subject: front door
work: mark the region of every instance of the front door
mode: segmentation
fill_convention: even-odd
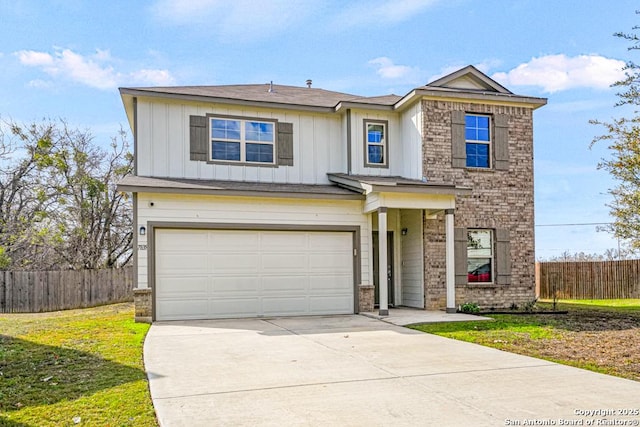
[[[387,234],[387,262],[388,264],[386,268],[387,272],[388,305],[393,307],[394,303],[393,269],[394,265],[393,232],[389,231]],[[376,231],[373,232],[373,258],[374,266],[373,270],[375,291],[375,305],[379,306],[379,258],[378,260],[379,233]]]

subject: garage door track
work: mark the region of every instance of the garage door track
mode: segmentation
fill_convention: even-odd
[[[592,410],[639,409],[640,383],[595,373],[423,333],[362,316],[341,316],[166,322],[155,323],[148,333],[144,347],[144,359],[157,416],[162,426],[276,426],[291,425],[320,426],[415,426],[419,425],[470,426],[526,425],[525,420],[553,421],[558,426],[564,421],[587,422],[606,418],[627,421],[640,420],[640,416],[585,414]]]

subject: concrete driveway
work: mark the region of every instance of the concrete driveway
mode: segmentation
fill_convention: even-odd
[[[615,425],[599,423],[603,419],[640,423],[640,415],[627,416],[617,413],[587,411],[640,410],[640,383],[595,373],[418,332],[363,316],[345,316],[176,322],[155,323],[148,333],[144,347],[144,359],[157,416],[162,426],[489,426],[516,425],[572,425]]]

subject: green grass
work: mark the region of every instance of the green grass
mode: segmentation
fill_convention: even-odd
[[[470,342],[485,344],[500,348],[505,346],[494,344],[503,344],[523,339],[536,340],[557,338],[562,336],[551,324],[546,323],[547,319],[539,319],[534,315],[520,315],[496,314],[489,316],[495,321],[477,321],[438,323],[433,323],[409,326],[413,329]]]
[[[601,308],[627,310],[640,310],[640,299],[601,299],[589,300],[587,299],[579,300],[558,299],[556,303],[563,304],[567,304],[573,306],[587,306],[591,308]],[[540,300],[546,304],[551,304],[553,300]]]
[[[142,360],[142,343],[150,325],[134,323],[132,304],[117,304],[103,307],[43,314],[0,314],[0,426],[157,426]]]

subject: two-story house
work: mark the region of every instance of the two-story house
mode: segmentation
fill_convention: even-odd
[[[534,299],[533,110],[546,104],[546,99],[516,95],[471,66],[400,96],[365,97],[313,88],[268,84],[217,86],[125,88],[119,89],[134,137],[135,172],[120,183],[119,190],[133,193],[135,233],[134,249],[136,318],[143,321],[158,320],[359,313],[377,308],[384,316],[393,305],[454,311],[459,304],[473,301],[485,307],[503,307]]]

